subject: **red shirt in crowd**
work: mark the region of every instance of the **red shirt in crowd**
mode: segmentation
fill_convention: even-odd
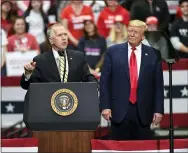
[[[105,37],[105,38],[109,35],[110,29],[112,26],[113,25],[115,16],[122,16],[123,20],[123,23],[127,25],[128,25],[130,18],[129,12],[124,8],[119,5],[118,5],[115,11],[113,12],[107,7],[104,8],[100,14],[98,20],[97,25],[99,34]]]
[[[93,19],[93,13],[91,7],[89,6],[84,5],[80,14],[78,15],[76,15],[71,5],[66,6],[62,12],[61,17],[63,19],[67,19],[68,21],[68,29],[73,36],[78,40],[83,36],[83,21],[91,18],[92,17]]]
[[[35,37],[30,34],[26,33],[25,33],[24,37],[21,38],[16,35],[11,35],[13,36],[8,37],[8,51],[11,52],[16,51],[20,51],[20,49],[33,50],[38,50],[39,52],[39,46],[37,42]]]
[[[7,34],[7,36],[11,36],[13,32],[13,28],[12,30],[13,26],[13,24],[9,21],[1,18],[1,25],[2,27],[0,28],[4,29]]]

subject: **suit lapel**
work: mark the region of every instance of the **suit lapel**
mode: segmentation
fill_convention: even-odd
[[[48,57],[47,63],[48,61],[47,65],[50,67],[46,68],[51,72],[49,73],[53,74],[54,79],[59,82],[61,81],[58,69],[54,56],[52,51],[50,51],[48,55],[47,53]]]
[[[130,78],[129,69],[129,65],[128,52],[128,43],[125,43],[122,48],[122,50],[123,54],[121,55],[123,55],[122,58],[124,64],[123,64],[125,69],[126,75],[129,82],[130,84]]]
[[[71,74],[72,70],[72,62],[73,58],[70,50],[65,50],[67,51],[66,54],[67,52],[68,65],[69,69],[68,74],[68,82],[70,82],[72,75],[71,77],[72,72]]]
[[[144,76],[144,71],[146,64],[147,66],[148,58],[147,60],[149,53],[148,55],[148,51],[144,45],[142,43],[141,57],[140,69],[138,81],[138,86],[139,88],[140,81],[144,79],[142,79]]]

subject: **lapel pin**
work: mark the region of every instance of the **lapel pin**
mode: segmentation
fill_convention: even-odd
[[[72,60],[72,57],[69,59]]]
[[[149,56],[147,55],[149,54],[145,53],[146,56]]]

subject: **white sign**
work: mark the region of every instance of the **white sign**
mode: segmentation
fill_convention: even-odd
[[[21,76],[23,74],[24,70],[24,65],[32,61],[35,56],[37,55],[37,51],[31,50],[33,51],[21,52],[7,52],[6,55],[6,66],[7,76]]]

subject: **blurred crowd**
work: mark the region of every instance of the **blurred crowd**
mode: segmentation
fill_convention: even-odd
[[[1,36],[2,40],[1,47],[2,62],[1,67],[1,75],[6,76],[6,52],[27,52],[35,49],[39,55],[40,54],[52,50],[46,37],[46,29],[52,24],[56,22],[62,23],[68,30],[68,34],[69,42],[68,49],[77,50],[84,53],[89,64],[92,73],[94,74],[100,72],[103,63],[104,57],[108,47],[116,44],[125,42],[127,39],[127,26],[130,20],[137,19],[144,21],[147,25],[147,31],[155,31],[159,30],[163,31],[168,35],[173,46],[181,58],[188,58],[188,0],[180,0],[177,8],[177,12],[173,20],[169,12],[167,4],[165,0],[120,0],[122,1],[114,0],[93,0],[89,1],[79,0],[71,0],[67,1],[55,0],[27,0],[21,1],[5,0],[1,0]],[[159,42],[161,48],[156,48],[165,51],[165,40],[160,40],[156,38],[155,42]],[[147,41],[143,41],[144,45],[148,43]]]

